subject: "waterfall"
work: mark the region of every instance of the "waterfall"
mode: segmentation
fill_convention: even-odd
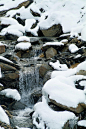
[[[34,104],[34,100],[32,96],[31,98],[31,94],[35,92],[33,91],[36,91],[42,87],[42,82],[39,77],[39,68],[37,64],[35,67],[28,67],[22,68],[24,69],[20,71],[19,84],[19,88],[21,96],[21,102],[27,106],[29,106],[29,107]]]

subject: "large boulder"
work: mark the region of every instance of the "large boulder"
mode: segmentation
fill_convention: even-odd
[[[41,29],[42,32],[44,36],[49,37],[58,36],[62,34],[62,27],[59,23],[58,25],[54,25],[47,29],[42,29],[44,30]]]

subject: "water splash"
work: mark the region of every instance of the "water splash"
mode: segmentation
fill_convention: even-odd
[[[41,87],[42,87],[42,82],[39,77],[39,67],[37,65],[34,67],[27,67],[29,68],[25,67],[24,69],[20,71],[19,86],[21,97],[21,102],[27,106],[29,106],[29,107],[34,104],[34,100],[31,96],[32,93]]]

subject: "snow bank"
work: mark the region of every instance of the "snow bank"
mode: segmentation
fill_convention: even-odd
[[[74,75],[81,70],[85,70],[86,72],[86,61],[84,61],[78,65],[76,65],[78,66],[72,69],[69,69],[65,71],[58,71],[54,70],[51,74],[51,78],[53,78],[60,75],[63,76],[68,77]]]
[[[18,43],[15,47],[15,50],[23,50],[23,51],[27,50],[31,47],[31,43],[27,42],[22,42]]]
[[[60,77],[58,80],[58,76],[54,78],[49,80],[49,81],[46,82],[43,88],[43,95],[46,96],[46,100],[47,98],[48,100],[47,95],[49,95],[49,98],[56,101],[56,102],[66,106],[69,107],[77,108],[75,107],[77,107],[79,103],[85,103],[85,95],[83,91],[75,88],[70,85],[66,83],[66,81],[68,81],[67,77],[65,82],[65,83],[61,80],[64,79]]]
[[[8,88],[9,89],[2,90],[0,93],[1,94],[7,96],[8,98],[12,98],[18,101],[22,98],[21,97],[17,90],[16,89],[12,89]]]
[[[64,71],[68,70],[68,68],[66,64],[60,64],[59,60],[58,59],[55,63],[51,62],[49,64],[55,69],[60,71]]]
[[[86,127],[86,120],[82,120],[78,122],[78,125],[84,127]]]
[[[45,128],[56,129],[62,129],[63,126],[64,128],[64,125],[67,121],[71,119],[75,119],[76,118],[74,113],[67,111],[63,111],[57,112],[59,111],[53,111],[47,104],[47,103],[43,101],[44,102],[41,102],[37,103],[34,107],[34,111],[35,111],[33,115],[33,124],[35,124],[37,128],[44,129],[45,125],[47,127]],[[37,122],[37,118],[38,120],[40,122]]]
[[[16,40],[19,42],[26,41],[30,42],[30,38],[26,36],[21,36]]]
[[[9,125],[10,124],[9,119],[7,115],[1,106],[0,107],[0,121],[5,123]]]

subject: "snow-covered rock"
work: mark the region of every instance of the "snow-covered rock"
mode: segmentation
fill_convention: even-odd
[[[57,111],[54,111],[48,106],[46,102],[42,101],[44,102],[41,102],[37,103],[34,107],[34,111],[35,111],[33,115],[33,123],[38,129],[41,128],[39,129],[44,129],[46,126],[46,128],[55,129],[62,129],[68,120],[70,121],[70,118],[72,120],[76,119],[76,117],[74,113],[67,111],[59,111],[61,112]]]
[[[10,123],[9,119],[7,115],[1,106],[0,107],[0,121],[5,123],[9,125]]]
[[[74,53],[78,51],[80,49],[74,44],[70,44],[69,47],[69,51],[72,53]]]
[[[30,42],[30,38],[26,36],[21,36],[16,40],[19,42],[25,41]]]
[[[22,42],[18,43],[15,47],[15,50],[23,50],[21,51],[29,50],[30,47],[31,49],[31,43],[29,42]]]
[[[5,89],[0,92],[1,95],[4,95],[9,98],[13,98],[13,99],[18,101],[22,98],[21,97],[19,93],[16,89],[12,89],[8,88],[9,89]]]

